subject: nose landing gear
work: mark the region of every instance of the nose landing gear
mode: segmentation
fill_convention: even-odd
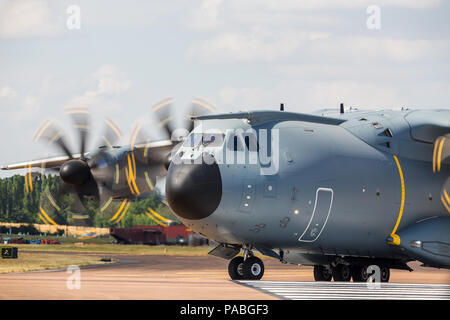
[[[264,265],[262,261],[258,258],[253,256],[253,257],[248,258],[243,264],[243,271],[244,279],[251,280],[260,280],[262,277],[264,273]]]
[[[232,280],[259,280],[263,277],[264,271],[264,265],[261,259],[258,258],[252,255],[254,254],[250,250],[244,249],[244,256],[239,256],[232,259],[229,264],[228,269],[228,273]]]
[[[243,268],[244,259],[242,256],[238,256],[233,258],[230,262],[228,266],[228,273],[232,280],[240,280],[244,279]]]

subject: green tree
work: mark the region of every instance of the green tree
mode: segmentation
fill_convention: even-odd
[[[0,221],[5,222],[34,223],[43,223],[39,216],[41,207],[57,224],[74,224],[73,214],[82,214],[77,207],[74,199],[73,194],[67,194],[58,198],[57,193],[60,188],[61,179],[55,175],[40,176],[32,181],[33,187],[30,191],[25,184],[25,177],[20,175],[13,175],[15,176],[0,179]],[[160,196],[155,193],[148,194],[136,200],[131,201],[127,211],[119,223],[111,222],[112,215],[119,209],[122,201],[112,201],[109,211],[101,212],[97,200],[88,200],[84,201],[84,210],[83,214],[88,214],[94,226],[101,227],[110,227],[114,226],[125,227],[130,227],[134,225],[158,225],[146,215],[146,211],[151,208],[163,216],[171,220],[178,221],[170,209],[162,204]],[[57,202],[58,210],[52,204],[48,197]]]

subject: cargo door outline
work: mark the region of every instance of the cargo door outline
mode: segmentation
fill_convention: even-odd
[[[314,208],[309,222],[303,234],[299,237],[298,241],[305,242],[313,242],[317,240],[326,226],[332,207],[334,195],[333,189],[329,188],[318,188],[316,191],[316,198]],[[308,231],[311,232],[313,228],[319,226],[320,230],[317,234],[313,239],[307,239],[313,237],[308,235]],[[327,193],[327,195],[322,196],[319,198],[319,193]]]

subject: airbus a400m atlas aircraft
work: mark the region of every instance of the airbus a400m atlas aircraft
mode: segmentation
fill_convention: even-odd
[[[82,196],[95,196],[102,200],[130,198],[140,190],[152,185],[155,176],[167,171],[165,194],[170,208],[186,226],[221,244],[209,253],[230,260],[228,271],[232,279],[260,279],[264,272],[263,262],[253,254],[255,250],[286,263],[314,266],[314,276],[317,281],[364,281],[368,279],[367,266],[379,265],[382,281],[388,282],[391,268],[411,270],[406,262],[418,260],[428,267],[450,268],[450,198],[449,194],[450,110],[359,111],[355,109],[345,110],[341,104],[341,109],[329,109],[307,114],[279,111],[254,111],[223,114],[193,115],[196,124],[188,135],[177,140],[137,143],[116,149],[105,149],[91,156],[67,154],[65,159],[53,163],[53,167],[59,167],[62,180]],[[39,165],[39,161],[3,167],[9,170]],[[161,120],[168,120],[166,107],[154,108]],[[100,158],[109,159],[101,169],[97,164]],[[172,131],[167,121],[162,121],[168,132]],[[117,179],[120,170],[128,171]]]

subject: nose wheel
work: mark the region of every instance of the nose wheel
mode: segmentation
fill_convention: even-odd
[[[244,262],[244,257],[239,256],[232,259],[229,264],[228,269],[229,274],[232,280],[260,280],[264,273],[264,265],[261,259],[253,256],[249,256]]]
[[[241,256],[240,256],[233,258],[229,263],[228,267],[228,271],[229,275],[232,280],[240,280],[244,279],[243,268],[244,258]]]

